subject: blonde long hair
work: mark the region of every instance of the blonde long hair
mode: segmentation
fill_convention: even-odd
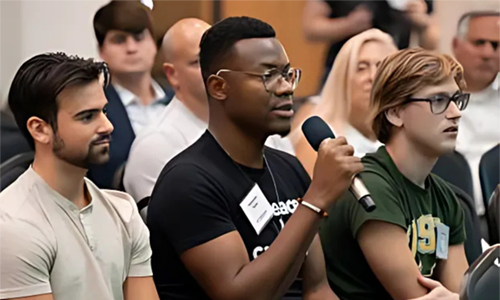
[[[344,133],[345,124],[347,124],[350,111],[350,82],[356,71],[360,49],[366,42],[373,41],[378,41],[384,44],[390,45],[397,49],[397,48],[391,36],[377,29],[370,29],[359,34],[348,40],[341,49],[335,59],[332,69],[320,94],[321,99],[315,109],[312,115],[317,115],[324,119],[330,126],[334,128],[337,135]]]

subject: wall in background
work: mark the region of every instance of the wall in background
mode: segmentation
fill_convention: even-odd
[[[99,7],[105,4],[109,0],[73,0],[69,1],[37,0],[26,1],[22,0],[9,1],[1,0],[0,5],[0,39],[1,43],[0,52],[0,87],[1,99],[5,100],[12,80],[17,70],[24,61],[36,54],[51,51],[61,51],[85,57],[98,57],[97,44],[93,30],[92,22],[93,16]]]

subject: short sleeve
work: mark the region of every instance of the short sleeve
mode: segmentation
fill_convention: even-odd
[[[125,190],[138,202],[143,198],[151,196],[154,186],[163,168],[167,163],[171,159],[185,148],[176,136],[177,132],[172,132],[168,140],[164,134],[153,133],[136,140],[132,147],[127,163],[123,179]]]
[[[152,196],[148,210],[148,227],[150,228],[153,240],[155,234],[166,237],[168,241],[174,248],[178,255],[189,249],[207,242],[236,229],[232,220],[229,206],[217,180],[205,170],[196,165],[184,163],[170,167],[159,179]]]
[[[369,191],[376,205],[376,210],[367,213],[357,201],[357,200],[349,190],[344,196],[349,203],[349,213],[350,225],[352,236],[356,239],[360,228],[368,221],[373,220],[386,222],[397,225],[406,230],[407,226],[403,209],[395,191],[381,176],[370,172],[365,172],[360,175],[363,182]]]
[[[0,299],[6,299],[24,297],[51,293],[50,277],[50,273],[55,255],[55,250],[46,237],[36,226],[28,221],[15,219],[3,213],[0,217],[0,263],[1,267],[0,286]]]
[[[152,276],[151,259],[152,253],[149,240],[149,231],[144,222],[140,216],[138,211],[135,208],[130,224],[130,230],[132,238],[132,249],[130,267],[128,277],[145,277]]]
[[[450,224],[446,224],[450,227],[450,232],[449,245],[456,245],[464,243],[466,239],[465,226],[465,212],[453,193],[448,196],[448,202],[450,203],[449,216]]]

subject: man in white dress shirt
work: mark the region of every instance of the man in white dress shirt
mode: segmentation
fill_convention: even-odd
[[[151,195],[155,182],[164,166],[167,162],[198,139],[207,128],[208,116],[208,109],[207,98],[199,65],[199,45],[202,34],[211,26],[200,19],[189,18],[181,20],[172,26],[164,36],[162,48],[165,59],[163,67],[166,75],[175,92],[175,96],[159,118],[134,140],[125,170],[124,183],[125,190],[137,201]]]
[[[499,46],[500,36],[500,13],[493,11],[467,13],[461,17],[458,26],[457,34],[453,41],[453,51],[455,56],[464,68],[464,73],[467,86],[466,92],[471,94],[468,107],[462,114],[456,148],[457,152],[461,153],[468,162],[472,173],[474,194],[476,205],[476,210],[479,216],[484,216],[485,210],[479,176],[479,163],[482,155],[500,142],[500,93],[499,84],[500,52]]]
[[[9,104],[21,131],[35,152],[34,161],[27,171],[0,194],[0,263],[2,270],[0,281],[0,299],[63,300],[159,300],[153,281],[150,261],[152,253],[149,244],[149,233],[138,212],[134,200],[126,193],[99,189],[84,176],[90,166],[106,163],[109,158],[109,143],[113,127],[106,115],[107,102],[102,86],[107,84],[109,73],[105,64],[68,56],[62,52],[36,55],[22,65],[14,78],[9,95]]]

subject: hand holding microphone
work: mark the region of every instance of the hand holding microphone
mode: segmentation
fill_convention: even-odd
[[[360,179],[355,175],[361,172],[363,168],[360,158],[353,156],[354,152],[354,148],[347,144],[346,138],[340,137],[335,139],[333,132],[325,122],[317,116],[313,116],[305,121],[302,127],[303,132],[310,145],[319,153],[315,165],[311,185],[306,195],[313,201],[318,201],[321,208],[327,210],[349,187],[364,209],[369,212],[374,210],[376,207],[368,191]]]

